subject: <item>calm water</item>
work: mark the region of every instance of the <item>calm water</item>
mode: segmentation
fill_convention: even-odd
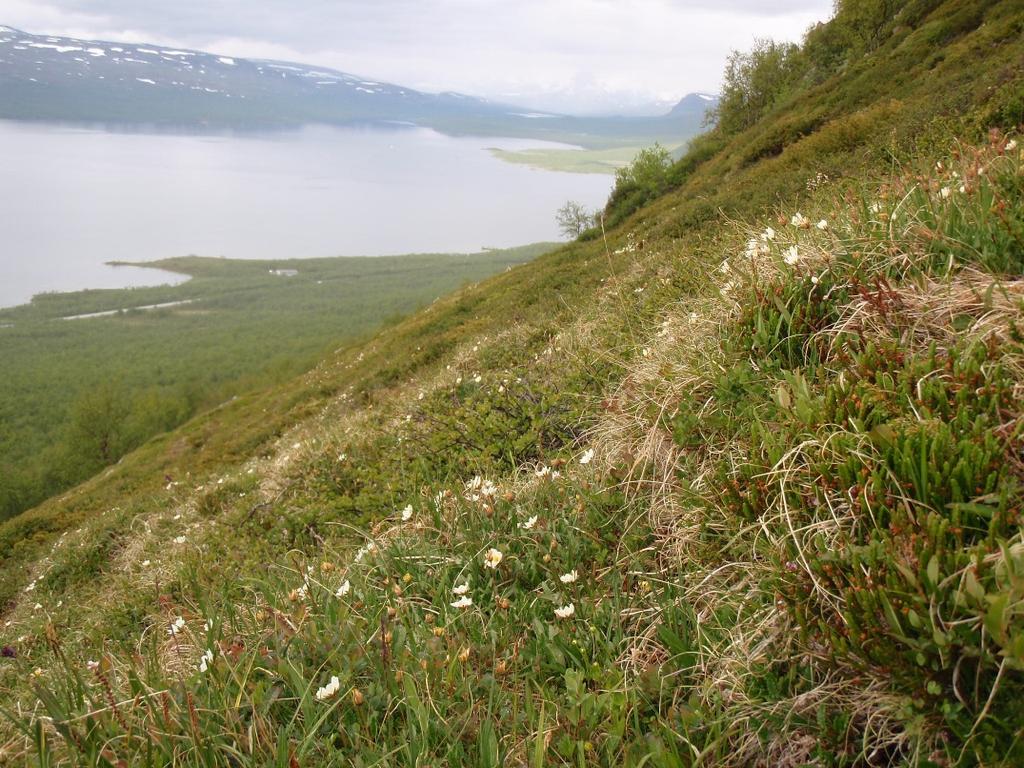
[[[174,282],[182,278],[154,270],[104,266],[110,260],[141,261],[188,254],[267,259],[422,252],[462,252],[559,238],[553,214],[569,198],[595,208],[604,202],[613,181],[607,176],[548,172],[502,162],[491,157],[487,147],[518,148],[557,145],[511,139],[450,138],[424,128],[348,129],[313,127],[290,133],[224,136],[110,132],[63,126],[46,126],[0,121],[0,307],[23,303],[39,292]]]

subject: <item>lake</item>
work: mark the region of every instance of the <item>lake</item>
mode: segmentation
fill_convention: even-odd
[[[552,172],[506,163],[493,157],[488,150],[564,146],[540,141],[486,138],[455,138],[417,127],[339,128],[313,126],[290,132],[220,135],[114,131],[68,126],[0,121],[0,307],[21,304],[40,292],[172,283],[185,278],[156,270],[105,266],[111,260],[143,261],[190,254],[235,258],[280,259],[345,255],[377,255],[419,252],[468,252],[560,238],[553,215],[570,198],[594,209],[604,203],[614,180],[610,176]]]

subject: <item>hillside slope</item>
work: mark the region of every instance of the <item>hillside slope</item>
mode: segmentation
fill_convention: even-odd
[[[617,226],[443,299],[362,345],[340,350],[292,385],[239,399],[147,444],[100,477],[0,527],[4,712],[9,716],[0,750],[13,763],[108,765],[1017,765],[1024,761],[1024,542],[1020,520],[1024,167],[1014,134],[1024,119],[1024,14],[1018,2],[934,1],[903,4],[865,39],[860,3],[842,3],[836,20],[810,37],[802,52],[815,63],[748,128],[709,134],[671,169],[671,189],[631,214],[607,210]]]

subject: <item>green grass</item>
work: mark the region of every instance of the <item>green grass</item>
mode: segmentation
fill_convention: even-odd
[[[588,149],[566,150],[537,149],[513,151],[497,149],[491,149],[493,155],[507,162],[523,164],[547,170],[580,173],[597,173],[614,175],[617,170],[629,164],[640,149],[639,145],[604,149]]]
[[[528,260],[554,246],[540,245],[468,255],[419,255],[373,258],[345,258],[266,262],[189,257],[165,260],[152,265],[191,276],[186,283],[176,286],[39,295],[28,305],[0,311],[0,357],[6,361],[0,388],[0,519],[10,516],[87,477],[154,434],[173,427],[198,412],[259,386],[285,380],[308,368],[328,350],[364,338],[383,324],[412,312],[459,286]],[[99,412],[113,444],[105,451],[98,448],[97,425],[81,424]],[[113,316],[65,320],[59,318],[124,309]],[[189,302],[173,307],[144,311],[131,308],[174,302]],[[293,278],[272,275],[272,267],[299,270]]]
[[[329,355],[302,378],[241,398],[143,446],[102,475],[0,527],[0,639],[15,655],[0,663],[0,689],[7,694],[0,752],[16,763],[103,765],[639,765],[1014,766],[1023,760],[1024,610],[1020,476],[1024,163],[1005,135],[1021,85],[1020,18],[1011,5],[951,1],[928,8],[871,54],[737,136],[704,138],[674,168],[677,186],[590,242],[577,242],[446,297],[358,344]],[[821,108],[828,119],[794,133],[803,111]],[[760,155],[765,136],[783,136],[782,148]],[[973,8],[985,24],[953,24]],[[454,604],[463,583],[473,605]]]

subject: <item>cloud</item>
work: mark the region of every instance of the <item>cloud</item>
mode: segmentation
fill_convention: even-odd
[[[269,0],[184,0],[156,3],[125,0],[0,0],[0,22],[35,32],[139,41],[204,49],[239,56],[292,59],[341,69],[426,90],[458,90],[500,99],[521,92],[526,102],[551,97],[562,101],[563,108],[592,109],[629,99],[671,99],[693,90],[717,91],[726,55],[734,48],[748,48],[756,37],[797,40],[810,24],[831,14],[831,0],[599,0]]]

